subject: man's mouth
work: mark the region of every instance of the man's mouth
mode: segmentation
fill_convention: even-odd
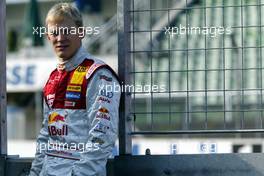
[[[70,45],[60,45],[56,46],[56,49],[60,50],[64,50]]]

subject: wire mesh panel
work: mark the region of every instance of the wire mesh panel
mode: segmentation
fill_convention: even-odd
[[[263,104],[264,99],[263,84],[264,22],[264,0],[238,0],[234,1],[224,0],[132,0],[130,11],[126,12],[130,15],[130,37],[131,41],[130,52],[131,64],[129,74],[131,81],[131,90],[132,106],[129,111],[133,118],[131,135],[146,134],[171,134],[206,133],[236,133],[263,132],[264,119]]]

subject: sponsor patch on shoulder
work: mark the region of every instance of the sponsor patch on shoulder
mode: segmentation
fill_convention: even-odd
[[[100,75],[100,79],[108,81],[108,82],[112,82],[112,78],[105,75]]]
[[[109,99],[101,96],[96,100],[99,102],[105,102],[110,104],[111,102]]]
[[[103,139],[102,141],[102,139],[97,137],[93,137],[91,141],[93,142],[91,143],[99,143],[97,144],[101,145],[105,143]]]
[[[87,72],[86,77],[87,80],[95,70],[99,67],[105,64],[101,63],[94,63],[89,69]]]
[[[100,122],[95,126],[94,131],[100,132],[106,134],[106,133],[109,128],[110,127],[103,124],[101,123],[103,122]]]
[[[107,91],[106,89],[102,89],[101,91],[100,89],[100,94],[105,97],[108,98],[112,98],[114,94],[113,95],[113,91]]]
[[[110,121],[110,119],[109,110],[103,107],[99,109],[97,115],[96,113],[96,118],[106,119],[106,120]]]

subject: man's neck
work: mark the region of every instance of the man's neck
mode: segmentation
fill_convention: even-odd
[[[65,70],[71,69],[71,67],[73,67],[77,62],[78,64],[79,54],[77,54],[81,52],[81,48],[83,47],[79,47],[78,49],[73,56],[69,59],[57,58],[58,59],[58,63],[57,68],[61,70],[67,69]]]
[[[74,53],[73,55],[68,58],[63,58],[57,57],[59,65],[60,64],[64,64],[70,61],[70,59],[71,61],[73,57],[77,54],[81,47],[81,45]]]

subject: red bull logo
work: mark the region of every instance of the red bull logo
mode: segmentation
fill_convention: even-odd
[[[102,113],[109,113],[109,111],[105,108],[103,107],[98,110],[98,111]]]
[[[63,135],[67,135],[68,133],[68,125],[63,123],[65,123],[65,118],[66,117],[62,116],[56,112],[54,112],[50,114],[48,120],[48,125],[49,123],[48,129],[49,135],[53,136],[57,135],[61,136]],[[55,123],[57,122],[62,123],[61,128],[58,128],[56,124]],[[53,125],[54,124],[56,125]]]
[[[65,122],[65,118],[66,117],[62,116],[56,112],[54,112],[49,115],[48,124],[52,124],[53,123],[61,121],[59,122]]]
[[[100,118],[108,120],[110,120],[109,112],[108,109],[107,109],[103,107],[99,109],[97,114],[96,117],[96,118]]]
[[[48,126],[49,135],[54,136],[59,135],[60,136],[64,136],[68,135],[68,126],[67,125],[63,125],[61,129],[56,127],[56,126],[51,125],[53,126]]]

